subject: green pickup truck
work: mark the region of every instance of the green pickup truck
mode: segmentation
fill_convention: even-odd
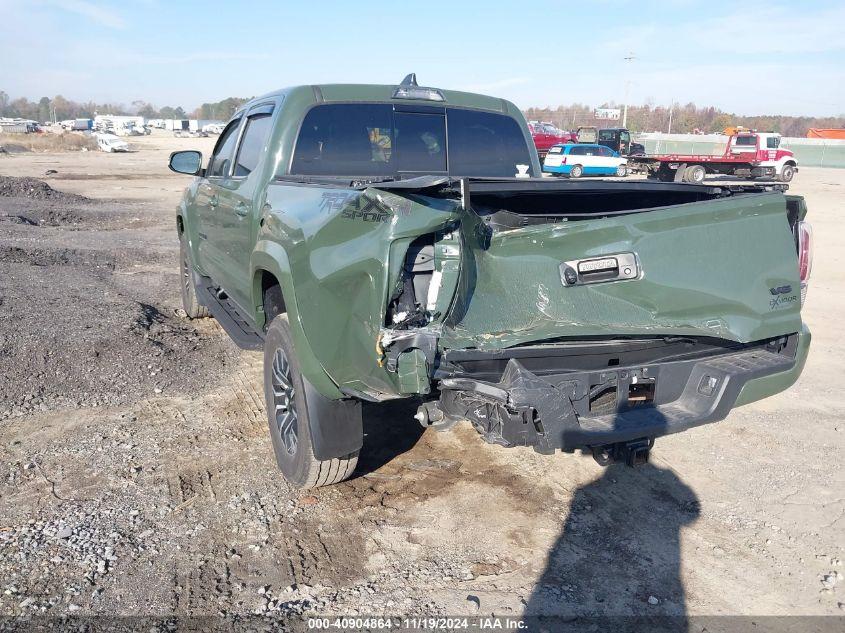
[[[800,315],[811,267],[811,234],[803,198],[785,194],[785,186],[763,184],[720,186],[642,181],[572,181],[543,178],[524,117],[511,102],[488,96],[422,87],[411,74],[399,85],[318,85],[289,88],[249,101],[228,121],[205,167],[200,152],[176,151],[169,160],[174,171],[195,176],[177,209],[184,309],[192,319],[212,315],[240,347],[264,352],[264,386],[272,442],[279,467],[293,486],[308,487],[336,483],[352,475],[363,440],[361,402],[413,397],[421,425],[443,429],[467,419],[486,441],[504,446],[530,446],[542,453],[583,450],[603,464],[645,462],[656,437],[725,418],[731,409],[787,389],[802,372],[811,339]]]

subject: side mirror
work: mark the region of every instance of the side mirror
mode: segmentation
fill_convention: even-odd
[[[201,152],[192,150],[186,151],[179,151],[171,153],[169,161],[169,168],[173,171],[181,174],[194,175],[199,175],[202,170],[202,156]]]

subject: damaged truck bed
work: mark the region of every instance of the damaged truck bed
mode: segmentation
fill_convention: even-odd
[[[418,415],[423,424],[445,425],[468,418],[487,441],[506,446],[529,445],[542,452],[597,447],[655,437],[724,418],[733,406],[767,395],[765,385],[780,391],[800,374],[810,336],[801,326],[797,228],[804,211],[800,198],[787,199],[777,187],[758,186],[728,188],[651,183],[485,180],[440,181],[426,178],[365,186],[347,198],[338,218],[369,206],[380,208],[390,221],[357,224],[359,265],[321,273],[308,292],[321,297],[300,308],[306,335],[316,340],[315,352],[339,370],[332,376],[344,394],[373,401],[413,394],[437,396],[423,405]],[[318,308],[336,301],[330,313],[344,325],[321,329]],[[369,293],[373,303],[357,311],[354,302]],[[310,262],[303,262],[302,276],[311,275]],[[335,361],[358,357],[354,364]]]
[[[279,467],[297,485],[332,483],[349,475],[362,442],[360,400],[419,399],[417,418],[423,425],[443,428],[468,419],[486,441],[505,446],[530,446],[543,453],[587,449],[601,462],[642,462],[656,437],[725,418],[731,408],[780,392],[798,379],[811,341],[800,314],[811,267],[810,234],[803,198],[786,195],[784,184],[718,186],[649,182],[543,180],[524,120],[512,104],[492,98],[417,87],[414,81],[397,86],[305,86],[254,100],[234,115],[206,168],[177,169],[192,157],[175,154],[172,168],[199,176],[186,193],[177,220],[183,251],[185,312],[200,317],[208,309],[242,347],[264,350],[269,424]],[[244,139],[262,117],[268,117],[264,152],[238,176]],[[338,473],[320,481],[326,463]]]

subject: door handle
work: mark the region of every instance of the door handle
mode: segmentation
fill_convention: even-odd
[[[238,202],[235,206],[234,210],[237,215],[241,217],[245,217],[249,212],[249,207],[243,202]]]

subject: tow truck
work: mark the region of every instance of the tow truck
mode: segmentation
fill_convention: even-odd
[[[781,136],[777,133],[770,132],[743,131],[730,135],[725,151],[722,156],[712,155],[659,154],[651,155],[642,155],[629,158],[629,166],[632,170],[646,172],[649,178],[655,178],[662,181],[701,183],[707,174],[719,174],[734,175],[750,179],[761,178],[776,179],[782,182],[790,182],[798,170],[797,162],[792,151],[780,147]]]

